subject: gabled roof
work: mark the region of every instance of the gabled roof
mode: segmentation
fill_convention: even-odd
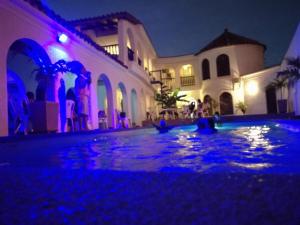
[[[197,55],[203,52],[216,48],[234,45],[247,44],[251,44],[258,45],[262,46],[266,51],[266,46],[263,44],[255,40],[232,33],[225,29],[223,33],[207,45],[195,54],[196,55]]]
[[[66,29],[73,33],[86,42],[97,50],[103,53],[124,67],[127,68],[127,66],[121,61],[113,56],[109,53],[102,47],[92,40],[90,37],[83,33],[79,31],[70,23],[57,14],[46,6],[39,0],[23,0],[26,2],[30,4],[30,5],[38,10],[50,18],[55,21]]]

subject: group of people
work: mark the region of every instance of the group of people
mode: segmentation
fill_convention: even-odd
[[[197,132],[210,134],[216,132],[217,130],[214,125],[221,126],[221,120],[220,113],[216,111],[213,116],[212,114],[212,110],[211,105],[209,101],[204,102],[203,104],[199,98],[197,101],[197,108],[196,110],[195,102],[191,102],[188,106],[188,114],[190,118],[198,118],[196,123],[197,125]],[[159,125],[152,123],[155,128],[161,133],[165,133],[169,131],[169,130],[173,128],[173,126],[168,126],[164,118],[160,120]]]
[[[86,73],[85,76],[81,75],[76,78],[75,85],[75,89],[70,89],[67,91],[66,98],[66,111],[67,127],[67,131],[74,131],[75,129],[74,121],[78,121],[78,130],[89,130],[88,118],[89,116],[89,99],[90,93],[89,86],[91,82],[90,74]]]
[[[9,132],[11,135],[20,134],[24,134],[33,133],[32,124],[30,109],[30,103],[34,102],[35,101],[33,92],[28,92],[21,97],[19,96],[13,95],[9,95],[8,107],[9,117],[10,122],[9,123]]]
[[[217,111],[213,117],[199,117],[196,123],[197,127],[197,130],[195,130],[199,133],[206,134],[211,134],[217,132],[216,125],[219,126],[221,125],[221,120],[220,116],[218,112]],[[165,119],[161,119],[159,122],[159,124],[152,123],[152,125],[156,128],[159,133],[166,133],[170,130],[174,128],[174,126],[167,125],[167,123]]]
[[[194,101],[192,102],[187,106],[185,106],[184,114],[189,118],[199,118],[211,116],[212,110],[211,105],[209,101],[203,102],[199,99],[197,101],[197,107],[196,109],[196,105]]]

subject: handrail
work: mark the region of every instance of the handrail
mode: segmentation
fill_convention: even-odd
[[[108,45],[102,46],[106,51],[112,55],[119,55],[119,45],[117,44],[111,44],[113,45]]]
[[[181,76],[180,79],[181,82],[181,86],[191,86],[195,85],[195,76]]]

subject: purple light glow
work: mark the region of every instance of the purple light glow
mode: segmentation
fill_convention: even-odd
[[[63,44],[67,43],[69,38],[68,37],[66,34],[62,33],[58,35],[58,41]]]

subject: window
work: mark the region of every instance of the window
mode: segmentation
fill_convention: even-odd
[[[209,61],[206,59],[205,58],[202,62],[202,74],[203,80],[211,79],[210,78],[210,74]]]
[[[180,71],[180,75],[184,77],[189,76],[193,76],[193,68],[191,64],[187,64],[182,66]]]
[[[219,55],[216,60],[217,68],[217,76],[225,76],[230,75],[230,68],[229,57],[227,55],[223,54],[221,55]]]

